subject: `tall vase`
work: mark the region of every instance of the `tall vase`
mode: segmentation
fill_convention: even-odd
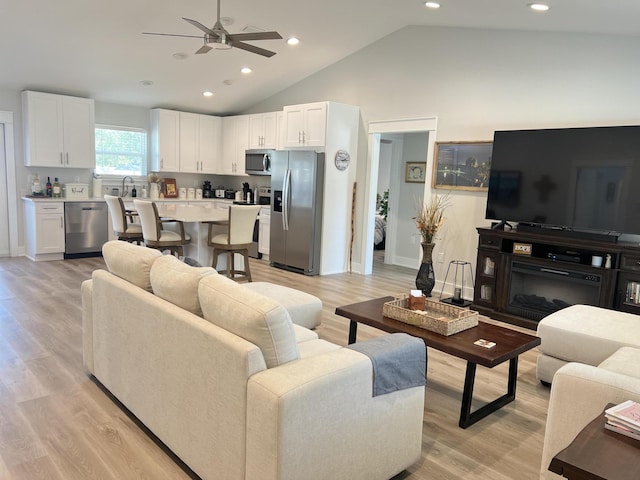
[[[435,243],[425,243],[421,243],[423,251],[422,263],[421,264],[416,279],[416,287],[421,290],[426,297],[430,297],[435,284],[435,278],[432,260],[432,254]]]
[[[157,183],[150,183],[150,199],[155,200],[159,199],[159,184]]]

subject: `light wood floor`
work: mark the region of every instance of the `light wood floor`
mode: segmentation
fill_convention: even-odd
[[[166,479],[179,480],[193,478],[101,389],[84,373],[81,356],[81,312],[80,285],[95,269],[105,267],[101,258],[34,263],[24,258],[0,258],[0,480]],[[428,353],[428,382],[425,400],[422,459],[396,479],[463,479],[522,480],[538,478],[549,391],[535,380],[536,350],[520,356],[517,398],[514,402],[465,430],[457,427],[465,368],[463,361],[430,349]],[[333,314],[336,306],[408,290],[415,279],[415,271],[376,264],[373,276],[346,274],[320,277],[307,277],[272,268],[265,261],[252,261],[253,281],[270,281],[294,287],[319,296],[324,301],[324,318],[318,332],[321,337],[340,344],[347,344],[348,321]],[[476,395],[481,404],[502,394],[506,388],[507,364],[492,369],[478,368]],[[359,328],[359,340],[382,333],[365,326]]]

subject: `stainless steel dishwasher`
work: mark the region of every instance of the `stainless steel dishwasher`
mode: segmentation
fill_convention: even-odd
[[[107,206],[105,202],[65,202],[65,251],[64,258],[73,258],[95,256],[100,255],[103,244],[108,241],[108,219]]]

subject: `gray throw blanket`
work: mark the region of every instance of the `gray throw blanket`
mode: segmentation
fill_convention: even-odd
[[[373,366],[373,397],[403,389],[419,386],[424,386],[426,382],[426,347],[423,341],[404,333],[395,333],[352,344],[347,347],[366,355],[370,358]]]

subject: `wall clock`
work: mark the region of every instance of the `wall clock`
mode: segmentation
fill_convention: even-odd
[[[350,154],[346,150],[340,149],[335,153],[335,166],[339,171],[343,171],[347,169],[349,165],[350,161]]]

